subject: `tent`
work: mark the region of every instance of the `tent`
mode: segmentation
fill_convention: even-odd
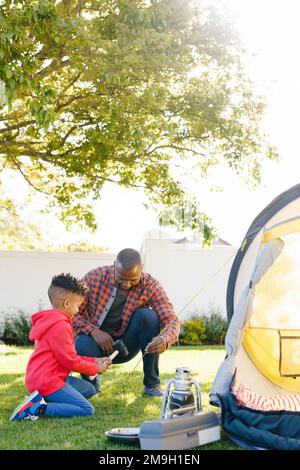
[[[250,226],[233,262],[227,286],[227,313],[229,325],[225,341],[226,356],[216,375],[210,396],[210,403],[221,408],[221,421],[226,434],[244,448],[291,449],[300,449],[300,183],[278,196],[258,215]],[[233,392],[236,389],[246,391],[252,402],[239,402]]]

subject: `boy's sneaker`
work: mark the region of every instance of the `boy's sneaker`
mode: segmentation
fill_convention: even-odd
[[[98,374],[93,378],[90,377],[86,375],[82,374],[81,373],[81,378],[91,383],[95,388],[95,392],[96,394],[100,394],[101,392],[101,379],[99,374]]]
[[[34,421],[38,419],[38,415],[41,408],[47,405],[45,401],[38,391],[34,391],[15,409],[10,418],[10,421],[19,420],[25,420],[29,419]]]
[[[144,394],[148,396],[155,397],[161,397],[164,395],[164,391],[162,389],[159,385],[155,385],[157,386],[150,387],[144,386]]]

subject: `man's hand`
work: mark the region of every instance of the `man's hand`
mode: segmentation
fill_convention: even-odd
[[[158,354],[162,353],[166,350],[167,346],[166,340],[162,337],[156,337],[155,339],[154,337],[150,343],[149,342],[145,349],[145,353],[150,354],[154,353]]]
[[[93,338],[104,353],[108,356],[114,351],[113,346],[113,338],[106,332],[97,328],[91,333],[92,338]]]
[[[98,373],[100,374],[104,372],[112,363],[112,362],[109,357],[105,357],[101,358],[96,358],[96,362],[99,368]]]

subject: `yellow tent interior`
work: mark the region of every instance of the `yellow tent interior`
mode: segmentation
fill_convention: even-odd
[[[281,253],[263,277],[256,287],[253,309],[253,314],[244,332],[243,345],[246,352],[259,371],[272,382],[285,389],[295,392],[300,392],[300,216],[281,222],[265,230],[263,237],[263,243],[280,237],[284,243],[284,247]]]

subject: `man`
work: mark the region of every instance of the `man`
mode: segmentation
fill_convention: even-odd
[[[178,339],[180,324],[172,305],[160,283],[149,274],[143,272],[143,267],[140,253],[134,249],[126,248],[119,253],[113,266],[102,266],[88,272],[83,279],[89,290],[79,311],[73,318],[73,326],[77,337],[75,341],[77,353],[84,356],[93,357],[109,356],[114,350],[113,342],[121,338],[127,347],[129,356],[119,353],[112,363],[121,363],[129,361],[141,350],[144,355],[143,359],[144,381],[144,393],[149,396],[162,396],[164,391],[160,388],[159,367],[159,355]],[[93,382],[94,386],[100,391],[99,376]]]

